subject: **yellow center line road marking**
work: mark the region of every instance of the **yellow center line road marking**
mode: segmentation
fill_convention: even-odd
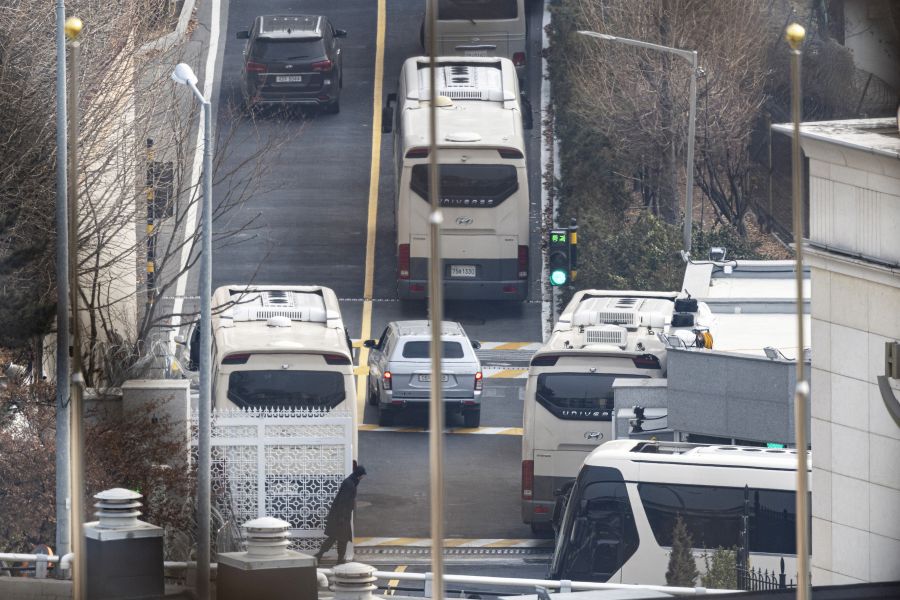
[[[511,368],[509,369],[502,369],[497,371],[491,372],[485,369],[486,373],[485,378],[523,378],[527,375],[528,369],[526,368]]]
[[[521,436],[523,430],[519,427],[490,427],[468,428],[460,427],[458,428],[448,428],[444,430],[444,434],[483,435],[502,435]],[[374,424],[365,424],[363,423],[358,425],[358,431],[381,432],[408,433],[427,433],[428,429],[421,427],[393,427],[381,426]]]
[[[391,579],[388,583],[389,592],[393,597],[394,593],[393,587],[394,589],[399,583],[400,579]],[[407,565],[400,565],[395,568],[395,572],[402,573],[406,571]]]
[[[386,22],[386,0],[378,0],[377,17],[375,65],[373,99],[372,136],[370,171],[370,182],[368,200],[365,267],[364,298],[360,339],[365,340],[371,337],[372,302],[374,283],[374,262],[381,145],[381,112],[383,77],[384,47]],[[364,415],[367,374],[357,373],[357,418],[360,423]],[[362,346],[359,353],[359,365],[363,366],[367,365],[369,350]]]

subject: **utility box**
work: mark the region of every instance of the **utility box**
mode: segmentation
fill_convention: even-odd
[[[257,600],[318,600],[318,590],[316,561],[314,557],[287,549],[290,523],[270,517],[264,517],[244,523],[247,534],[247,552],[222,553],[218,555],[218,566],[216,582],[216,600],[244,600],[250,598]]]
[[[88,600],[124,600],[161,598],[164,594],[163,529],[138,520],[141,495],[130,490],[116,488],[95,494],[98,520],[84,525],[86,560],[86,584]]]

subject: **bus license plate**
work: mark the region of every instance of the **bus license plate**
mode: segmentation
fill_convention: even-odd
[[[450,269],[450,273],[451,277],[472,278],[476,277],[476,266],[472,265],[451,265]]]
[[[280,75],[276,77],[276,83],[298,83],[302,82],[302,75]]]
[[[464,56],[477,57],[487,57],[488,55],[487,50],[482,50],[464,50]]]
[[[428,383],[432,380],[430,374],[418,374],[418,382]],[[449,381],[449,375],[442,375],[441,378],[442,383],[445,383]]]

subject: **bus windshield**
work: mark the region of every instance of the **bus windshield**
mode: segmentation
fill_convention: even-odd
[[[633,514],[622,475],[616,468],[590,467],[583,470],[573,488],[568,502],[551,565],[551,577],[604,582],[610,579],[636,551],[638,546],[638,536]]]
[[[563,419],[588,420],[612,420],[613,396],[612,384],[616,378],[647,378],[642,375],[629,375],[613,373],[544,373],[539,375],[537,380],[536,399],[545,408],[558,418]]]
[[[346,395],[343,376],[340,372],[291,370],[246,370],[229,373],[227,398],[240,408],[314,408],[330,410],[342,402]]]
[[[440,164],[439,168],[440,178],[440,205],[445,207],[493,208],[511,196],[519,189],[517,169],[513,165],[471,164]],[[428,199],[429,187],[428,164],[418,164],[413,166],[410,184],[412,191],[424,199]]]

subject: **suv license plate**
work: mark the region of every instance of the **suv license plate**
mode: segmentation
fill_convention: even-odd
[[[450,276],[455,277],[472,278],[476,277],[476,266],[472,265],[450,265]]]
[[[302,82],[302,75],[279,75],[275,77],[277,83],[298,83]]]
[[[418,374],[418,381],[421,382],[426,383],[431,381],[431,374]],[[445,383],[449,381],[449,375],[442,375],[441,378],[442,383]]]

